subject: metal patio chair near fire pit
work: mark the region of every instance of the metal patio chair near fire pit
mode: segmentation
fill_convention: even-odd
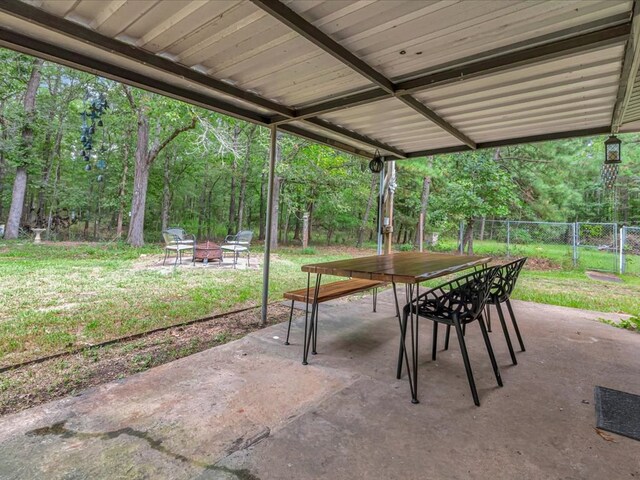
[[[162,232],[163,238],[165,242],[165,254],[163,262],[163,265],[165,265],[169,252],[175,252],[176,256],[174,266],[178,264],[178,260],[182,264],[182,252],[191,250],[192,261],[193,259],[195,240],[194,236],[186,233],[183,229],[177,228],[171,228]]]
[[[498,385],[502,388],[503,384],[484,320],[482,316],[498,267],[490,267],[458,278],[432,289],[423,294],[411,303],[406,305],[403,310],[402,328],[404,337],[406,336],[407,322],[411,309],[415,314],[417,306],[417,313],[419,320],[424,319],[434,321],[433,330],[432,358],[435,361],[438,329],[438,323],[444,323],[449,329],[452,325],[456,331],[471,392],[476,406],[480,404],[463,333],[463,326],[478,321]],[[398,362],[398,371],[400,375],[402,362],[402,349]]]
[[[224,244],[220,248],[224,251],[233,253],[234,263],[234,268],[237,263],[238,258],[241,253],[246,253],[247,257],[247,267],[249,266],[250,256],[250,244],[254,232],[245,230],[239,232],[235,235],[228,235],[225,239]]]

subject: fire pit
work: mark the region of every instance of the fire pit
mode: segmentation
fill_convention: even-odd
[[[217,261],[222,262],[222,251],[219,245],[215,243],[210,241],[199,243],[196,244],[194,254],[193,261],[200,260],[206,265],[209,261]]]

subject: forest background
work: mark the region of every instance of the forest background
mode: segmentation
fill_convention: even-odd
[[[243,229],[254,230],[258,239],[264,239],[269,135],[267,129],[95,76],[6,50],[0,50],[0,224],[5,224],[5,239],[28,234],[33,227],[46,228],[45,238],[53,240],[123,240],[135,246],[160,241],[162,229],[177,225],[201,238],[219,239]],[[640,153],[636,147],[640,134],[623,134],[623,161],[615,188],[606,189],[600,181],[604,137],[581,138],[418,159],[398,161],[394,222],[395,244],[415,244],[420,211],[426,213],[426,231],[456,236],[459,222],[473,223],[483,219],[603,222],[640,225]],[[280,134],[275,195],[277,208],[274,223],[277,244],[300,243],[303,212],[310,213],[310,241],[316,244],[361,246],[374,240],[378,178],[368,171],[368,161],[297,137]],[[107,108],[94,108],[103,100]]]

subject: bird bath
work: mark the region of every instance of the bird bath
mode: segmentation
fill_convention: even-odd
[[[33,228],[32,230],[35,234],[34,243],[37,244],[42,242],[40,241],[42,241],[40,236],[42,232],[46,231],[46,229],[44,228]]]

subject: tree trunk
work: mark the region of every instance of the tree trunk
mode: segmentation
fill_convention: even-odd
[[[300,217],[302,217],[303,213],[302,211],[298,211],[296,215],[295,224],[294,235],[293,240],[301,240],[300,233],[301,235],[301,224]]]
[[[162,209],[161,214],[161,228],[163,232],[168,228],[169,222],[169,214],[171,201],[170,184],[170,157],[167,153],[164,160],[163,181]]]
[[[475,221],[475,218],[470,218],[465,222],[466,228],[463,237],[462,246],[461,250],[464,252],[466,246],[467,254],[472,255],[473,253],[473,229]]]
[[[131,215],[127,241],[130,244],[135,247],[141,247],[144,243],[144,224],[146,197],[149,174],[149,166],[146,161],[146,156],[142,151],[136,153],[134,172],[134,178],[131,208]],[[138,131],[140,135],[145,133]],[[145,136],[144,141],[149,138]]]
[[[27,185],[27,166],[33,141],[33,134],[32,125],[36,101],[37,91],[40,81],[40,70],[43,64],[43,60],[39,59],[34,59],[30,78],[28,82],[23,104],[25,115],[25,122],[22,131],[22,147],[25,157],[20,165],[17,169],[12,192],[12,199],[5,232],[5,239],[16,239],[18,236],[20,223]]]
[[[428,206],[430,191],[431,177],[426,175],[423,179],[423,186],[421,200],[421,207],[420,214],[423,219],[423,228],[426,223],[426,217]],[[416,224],[416,233],[414,239],[414,244],[416,248],[420,247],[418,243],[421,236],[418,230],[420,227],[420,220]],[[424,230],[421,235],[424,236]]]
[[[367,227],[374,196],[376,191],[376,187],[379,181],[379,176],[372,175],[372,179],[371,183],[370,192],[366,208],[363,216],[361,225],[358,232],[356,247],[359,248],[362,246],[365,231]]]
[[[249,132],[247,136],[247,147],[243,164],[238,203],[237,226],[237,230],[239,231],[243,230],[244,214],[246,199],[246,191],[251,155],[251,150],[253,137],[258,127],[254,125]]]
[[[263,173],[261,177],[260,191],[259,214],[259,240],[265,240],[265,228],[266,224],[265,215],[264,203],[265,195],[265,174]]]
[[[123,227],[124,210],[126,202],[125,200],[127,176],[129,164],[129,142],[127,137],[127,141],[125,143],[124,148],[123,171],[118,195],[119,201],[119,205],[116,232],[116,236],[119,240],[122,237]]]
[[[481,223],[479,235],[479,239],[481,242],[484,238],[485,227],[486,221],[486,216],[482,216],[481,221]]]

